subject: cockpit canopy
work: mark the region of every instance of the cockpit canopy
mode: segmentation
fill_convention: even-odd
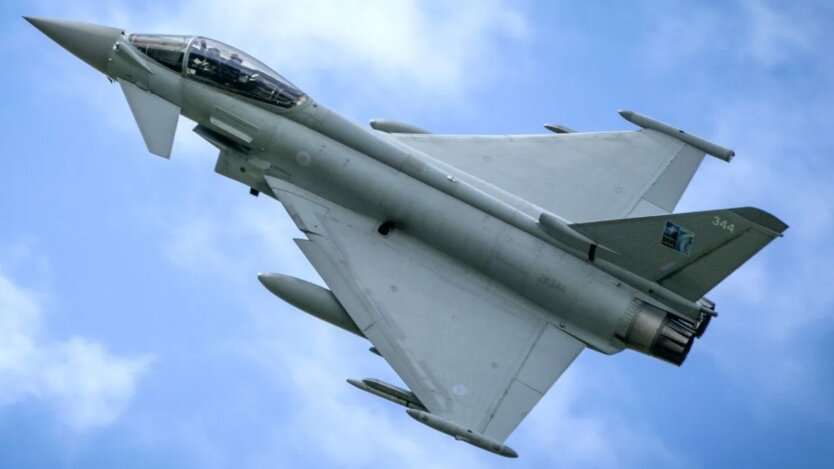
[[[184,73],[186,77],[251,99],[286,108],[291,108],[304,102],[307,98],[305,94],[276,72],[247,54],[221,42],[202,37],[131,34],[130,41],[137,49],[160,64],[178,73]]]

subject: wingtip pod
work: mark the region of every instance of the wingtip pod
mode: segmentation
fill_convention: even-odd
[[[711,155],[728,162],[736,155],[734,151],[694,135],[642,114],[629,110],[621,110],[617,112],[626,120],[642,128],[654,130],[672,137],[697,148],[707,154]]]
[[[451,436],[457,440],[465,442],[495,454],[510,458],[517,458],[518,455],[516,451],[500,442],[484,435],[473,431],[428,412],[415,409],[406,409],[407,414],[424,425]]]

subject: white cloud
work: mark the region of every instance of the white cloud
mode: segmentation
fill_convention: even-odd
[[[708,295],[717,301],[721,315],[711,327],[701,346],[747,397],[744,402],[762,415],[772,415],[777,408],[800,412],[812,419],[834,415],[834,404],[826,397],[831,377],[818,348],[826,332],[834,329],[834,295],[826,262],[834,256],[828,235],[834,228],[833,193],[829,155],[834,148],[829,130],[834,123],[828,110],[834,97],[829,87],[831,68],[824,51],[825,20],[831,17],[831,7],[821,2],[780,3],[742,0],[733,6],[744,14],[734,16],[713,6],[699,6],[692,12],[673,7],[656,15],[657,30],[648,43],[662,58],[658,62],[671,68],[684,60],[703,58],[730,61],[730,75],[744,73],[729,94],[706,94],[699,90],[700,72],[694,72],[694,86],[681,101],[698,103],[699,109],[681,107],[681,114],[707,112],[715,127],[706,136],[734,148],[738,156],[729,165],[710,159],[704,163],[678,210],[685,211],[751,205],[765,209],[792,225],[783,238],[777,239]],[[792,66],[787,77],[769,72],[769,67]]]
[[[726,45],[715,39],[720,36],[722,28],[722,18],[718,11],[699,5],[698,9],[683,11],[678,4],[670,5],[673,11],[657,11],[657,4],[650,1],[648,10],[654,13],[652,20],[652,28],[648,31],[644,38],[648,58],[654,66],[662,68],[675,66],[708,49],[719,48]]]
[[[397,461],[397,466],[405,468],[443,467],[481,467],[498,458],[455,441],[416,423],[398,406],[382,401],[353,388],[343,380],[347,377],[375,376],[394,383],[399,381],[383,360],[367,352],[369,344],[301,312],[262,290],[260,295],[242,295],[237,300],[245,334],[230,338],[221,347],[234,356],[256,364],[269,376],[272,387],[267,391],[281,401],[283,410],[259,441],[265,442],[244,455],[229,453],[230,449],[194,427],[171,437],[183,440],[199,454],[206,448],[215,451],[211,462],[234,460],[237,467],[261,467],[285,464],[298,466],[308,461],[315,466],[368,467],[384,462]],[[175,221],[160,223],[168,229],[170,243],[166,249],[173,265],[194,275],[222,275],[224,285],[257,282],[251,266],[287,273],[322,283],[290,238],[301,235],[275,200],[257,200],[265,204],[223,204],[209,212],[194,214]],[[244,287],[232,287],[236,292],[245,291]],[[189,441],[196,433],[201,441]]]
[[[252,314],[257,323],[255,336],[233,346],[238,353],[261,364],[272,376],[289,411],[274,429],[273,444],[256,457],[252,466],[257,467],[296,457],[304,458],[314,440],[315,456],[306,455],[320,465],[337,464],[342,467],[370,467],[382,461],[397,461],[397,467],[504,467],[507,460],[469,446],[418,424],[406,416],[402,408],[354,389],[344,382],[345,377],[375,377],[394,383],[400,382],[383,361],[367,352],[364,343],[291,308],[285,308],[286,315],[276,315],[276,310]],[[640,390],[635,389],[611,388],[611,382],[631,384],[625,376],[611,376],[604,380],[588,366],[592,356],[572,366],[507,442],[518,451],[524,465],[554,465],[568,467],[625,467],[646,465],[647,460],[663,467],[690,467],[687,453],[670,448],[642,419],[624,411],[611,412],[607,405],[621,404]],[[594,357],[599,362],[610,357]]]
[[[272,391],[287,409],[269,431],[268,442],[239,462],[241,467],[260,467],[287,461],[315,461],[317,465],[338,465],[342,467],[368,467],[383,461],[397,461],[398,467],[500,467],[507,461],[454,440],[412,421],[402,408],[350,387],[343,379],[373,377],[396,383],[400,381],[383,360],[367,352],[367,343],[284,304],[264,291],[264,295],[239,297],[240,309],[247,333],[231,340],[226,346],[234,354],[259,365],[272,379]],[[599,467],[638,465],[648,460],[670,467],[683,467],[689,463],[640,419],[606,411],[606,406],[588,406],[590,395],[604,403],[618,402],[639,391],[618,389],[615,394],[581,359],[558,383],[507,443],[519,450],[526,464],[538,460],[570,466]],[[299,234],[287,216],[260,216],[254,208],[229,203],[197,216],[186,216],[178,222],[164,224],[172,234],[169,256],[176,266],[201,275],[220,273],[226,282],[256,282],[248,266],[259,265],[316,281],[316,275],[289,239]],[[221,442],[206,441],[207,447],[222,448]],[[264,200],[265,204],[277,207],[276,201]],[[629,383],[622,375],[617,382]],[[233,455],[219,455],[221,460]]]
[[[41,402],[52,408],[63,423],[76,430],[84,430],[109,424],[116,420],[128,404],[134,392],[137,380],[149,367],[150,357],[126,358],[111,354],[100,344],[82,337],[74,337],[65,341],[49,341],[40,337],[42,312],[35,294],[14,284],[12,280],[0,272],[0,407],[35,400]]]
[[[211,211],[197,211],[179,216],[173,220],[154,220],[167,234],[164,248],[168,258],[176,267],[195,275],[201,275],[222,273],[224,277],[246,281],[255,281],[256,272],[249,271],[252,265],[259,265],[261,270],[280,269],[297,272],[305,269],[310,273],[314,272],[291,239],[301,234],[277,201],[263,197],[254,201],[247,195],[241,204],[228,203],[214,204]]]
[[[463,446],[416,423],[399,407],[375,400],[345,383],[344,378],[352,376],[377,376],[395,383],[397,378],[382,360],[366,351],[369,345],[289,306],[264,291],[264,295],[239,298],[248,333],[244,337],[230,338],[227,346],[231,353],[258,364],[273,380],[276,397],[285,403],[287,410],[270,430],[268,443],[238,462],[245,467],[262,467],[284,461],[310,460],[345,467],[368,467],[379,461],[400,461],[399,467],[473,467],[480,457],[489,460],[476,449]],[[301,235],[276,201],[263,199],[264,205],[242,205],[224,204],[210,212],[187,216],[174,223],[163,223],[171,234],[167,250],[172,264],[196,275],[222,274],[229,282],[257,282],[249,266],[258,265],[264,270],[275,270],[319,282],[317,275],[291,240]],[[275,208],[264,217],[264,206]],[[219,447],[209,440],[208,447]],[[233,455],[218,455],[221,460]]]
[[[47,2],[30,14],[84,21],[125,28],[128,32],[206,35],[242,49],[278,71],[327,106],[354,118],[390,117],[408,120],[412,116],[437,112],[467,114],[472,105],[465,97],[471,92],[493,82],[516,63],[530,35],[525,15],[517,6],[503,0],[444,2],[388,1],[382,0],[364,1],[294,0],[278,3],[268,0],[240,0],[233,5],[219,0],[188,0],[169,5],[146,4],[142,10],[128,3],[110,2],[103,5],[67,3],[60,6]],[[35,75],[36,87],[44,91],[38,98],[51,108],[54,99],[96,110],[101,124],[114,131],[96,138],[121,140],[129,135],[131,151],[144,152],[144,145],[118,85],[108,85],[101,75],[73,57],[45,37],[33,32],[24,38],[54,74]],[[188,155],[213,156],[216,151],[190,132],[193,123],[181,117],[173,157],[196,161]],[[504,57],[495,51],[498,44],[515,48]],[[376,109],[373,116],[366,115],[368,109]],[[60,74],[62,81],[49,78]]]
[[[806,2],[783,3],[753,0],[741,0],[731,4],[718,6],[705,4],[695,4],[688,7],[678,4],[657,8],[657,4],[648,1],[646,8],[652,16],[653,28],[646,37],[645,41],[650,58],[660,67],[673,67],[699,56],[714,58],[725,52],[733,59],[743,58],[753,64],[765,67],[773,67],[793,60],[814,48],[823,28],[820,20],[830,16],[830,12],[817,10],[831,9],[823,5],[810,5]],[[735,7],[742,11],[740,15],[730,14]]]
[[[721,369],[750,397],[744,401],[762,415],[772,414],[776,408],[798,411],[813,419],[834,415],[834,407],[826,396],[824,367],[827,363],[813,344],[834,327],[834,291],[831,287],[828,261],[834,254],[828,235],[834,228],[834,215],[831,210],[834,188],[830,183],[831,169],[820,161],[833,147],[826,133],[833,120],[823,117],[830,97],[822,93],[816,103],[794,103],[779,95],[771,95],[766,100],[738,97],[728,102],[724,110],[715,116],[717,141],[736,142],[737,158],[730,164],[706,164],[695,180],[684,210],[750,205],[759,206],[778,216],[791,226],[782,238],[777,239],[708,295],[718,301],[720,316],[710,328],[703,345]]]
[[[746,53],[759,63],[768,66],[772,66],[791,59],[797,54],[809,50],[812,46],[818,31],[818,25],[814,13],[810,11],[800,2],[787,4],[776,4],[768,2],[747,0],[742,3],[745,18],[747,18],[746,31]],[[775,8],[779,5],[783,8]]]
[[[672,467],[687,467],[691,465],[686,454],[668,447],[662,437],[646,426],[639,417],[629,412],[627,417],[622,404],[620,412],[612,412],[604,406],[592,405],[594,401],[613,404],[627,401],[631,395],[638,393],[639,389],[612,388],[611,383],[616,382],[629,386],[633,383],[624,376],[615,371],[613,376],[610,370],[590,369],[589,362],[593,360],[611,360],[611,357],[592,357],[584,356],[579,359],[558,381],[525,421],[513,437],[517,441],[525,441],[528,446],[537,448],[539,456],[555,465],[567,467],[630,467],[649,466]],[[607,379],[601,380],[600,375],[607,375]]]
[[[350,88],[351,92],[328,104],[345,107],[368,99],[389,100],[408,100],[414,108],[424,103],[436,110],[437,102],[429,99],[453,99],[501,72],[492,63],[495,57],[489,54],[498,42],[523,43],[528,39],[529,33],[525,17],[516,6],[502,0],[463,1],[454,3],[374,0],[369,1],[295,0],[278,3],[268,0],[242,0],[231,4],[218,0],[189,0],[163,6],[149,4],[143,10],[131,11],[129,4],[109,2],[104,9],[81,5],[68,5],[59,13],[49,4],[50,16],[58,16],[122,27],[132,32],[205,35],[226,42],[251,54],[304,87],[328,89],[327,82],[339,82]]]
[[[336,2],[327,0],[275,2],[267,0],[244,0],[230,9],[227,2],[194,0],[182,3],[177,14],[166,13],[165,17],[136,27],[150,28],[154,31],[209,35],[242,47],[278,68],[285,67],[299,73],[357,73],[356,88],[382,84],[403,86],[413,95],[415,85],[419,92],[457,92],[471,84],[466,81],[474,67],[482,66],[483,52],[496,39],[523,39],[527,33],[524,19],[516,9],[500,0],[456,2],[453,7],[442,2],[422,3],[408,0],[398,1],[377,0]]]
[[[370,354],[365,346],[357,346],[357,340],[296,311],[284,307],[289,312],[282,316],[260,317],[261,333],[236,347],[238,352],[262,364],[274,378],[288,409],[280,424],[275,426],[271,439],[273,443],[253,457],[252,466],[259,467],[287,459],[287,453],[293,459],[316,461],[317,466],[336,465],[340,467],[369,467],[381,462],[397,461],[397,467],[408,468],[435,467],[439,468],[480,467],[497,458],[419,425],[406,415],[403,408],[374,398],[346,384],[343,378],[374,376],[396,383],[390,372],[378,369],[386,367],[382,360]],[[311,447],[315,448],[314,454],[310,454]]]
[[[717,364],[751,396],[750,403],[772,411],[772,403],[799,402],[807,408],[828,409],[815,375],[820,361],[802,346],[805,339],[831,327],[832,288],[807,288],[829,278],[821,261],[833,257],[825,242],[833,221],[829,203],[834,197],[825,174],[792,165],[790,142],[802,138],[806,115],[823,115],[824,108],[809,112],[758,103],[729,103],[732,113],[718,116],[717,142],[743,143],[733,164],[712,170],[708,164],[692,191],[703,208],[760,203],[794,226],[777,245],[789,244],[790,263],[781,269],[769,256],[756,258],[718,290],[722,313],[700,346],[712,354]],[[520,14],[502,1],[430,12],[411,2],[352,3],[298,2],[277,3],[257,0],[228,3],[190,1],[143,15],[128,15],[111,6],[105,13],[93,12],[78,17],[147,32],[178,32],[211,35],[252,53],[296,81],[354,80],[357,100],[380,94],[399,93],[415,107],[438,107],[425,97],[463,93],[494,70],[482,51],[497,39],[524,40],[526,25]],[[251,299],[245,299],[255,331],[238,350],[272,373],[293,408],[274,428],[274,446],[253,457],[256,466],[283,459],[282,451],[308,452],[312,440],[322,459],[346,466],[371,465],[378,461],[409,461],[423,468],[429,462],[459,467],[501,462],[420,426],[403,415],[372,406],[371,398],[349,388],[341,379],[361,362],[358,353],[344,353],[350,343],[311,325],[316,321],[298,314],[301,320],[262,318]],[[254,273],[245,270],[255,256],[262,256],[263,269],[278,268],[291,274],[308,268],[289,239],[296,232],[276,204],[275,213],[212,207],[217,213],[195,213],[165,225],[171,236],[168,252],[173,263],[194,272],[219,272],[232,281],[254,282]],[[659,436],[612,413],[575,410],[577,402],[585,402],[592,386],[577,367],[556,385],[558,398],[545,399],[514,439],[531,438],[544,453],[569,435],[571,444],[561,444],[556,464],[600,466],[635,464],[647,457],[672,466],[681,464]],[[750,14],[741,21],[739,52],[762,65],[773,66],[806,49],[813,36],[796,21],[763,4],[744,3]],[[706,10],[670,19],[650,41],[663,59],[679,60],[710,50],[737,29],[717,12]],[[82,341],[76,352],[53,346],[50,353],[64,358],[53,363],[73,363],[72,354],[106,367],[107,353]],[[25,354],[32,346],[32,333],[21,333],[9,346],[10,353]],[[31,328],[25,300],[18,300],[20,330]],[[124,105],[122,114],[135,133]],[[52,390],[53,397],[71,394]],[[185,144],[186,154],[197,149]],[[78,82],[72,87],[96,86]]]

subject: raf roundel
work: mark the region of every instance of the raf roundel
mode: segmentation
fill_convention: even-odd
[[[305,167],[310,165],[312,161],[312,157],[311,156],[308,152],[304,151],[299,151],[296,156],[296,160],[298,164]]]

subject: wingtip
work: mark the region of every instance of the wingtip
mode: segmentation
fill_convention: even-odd
[[[767,211],[754,207],[740,207],[732,210],[737,214],[751,221],[772,231],[781,237],[785,231],[789,226],[783,221]]]

